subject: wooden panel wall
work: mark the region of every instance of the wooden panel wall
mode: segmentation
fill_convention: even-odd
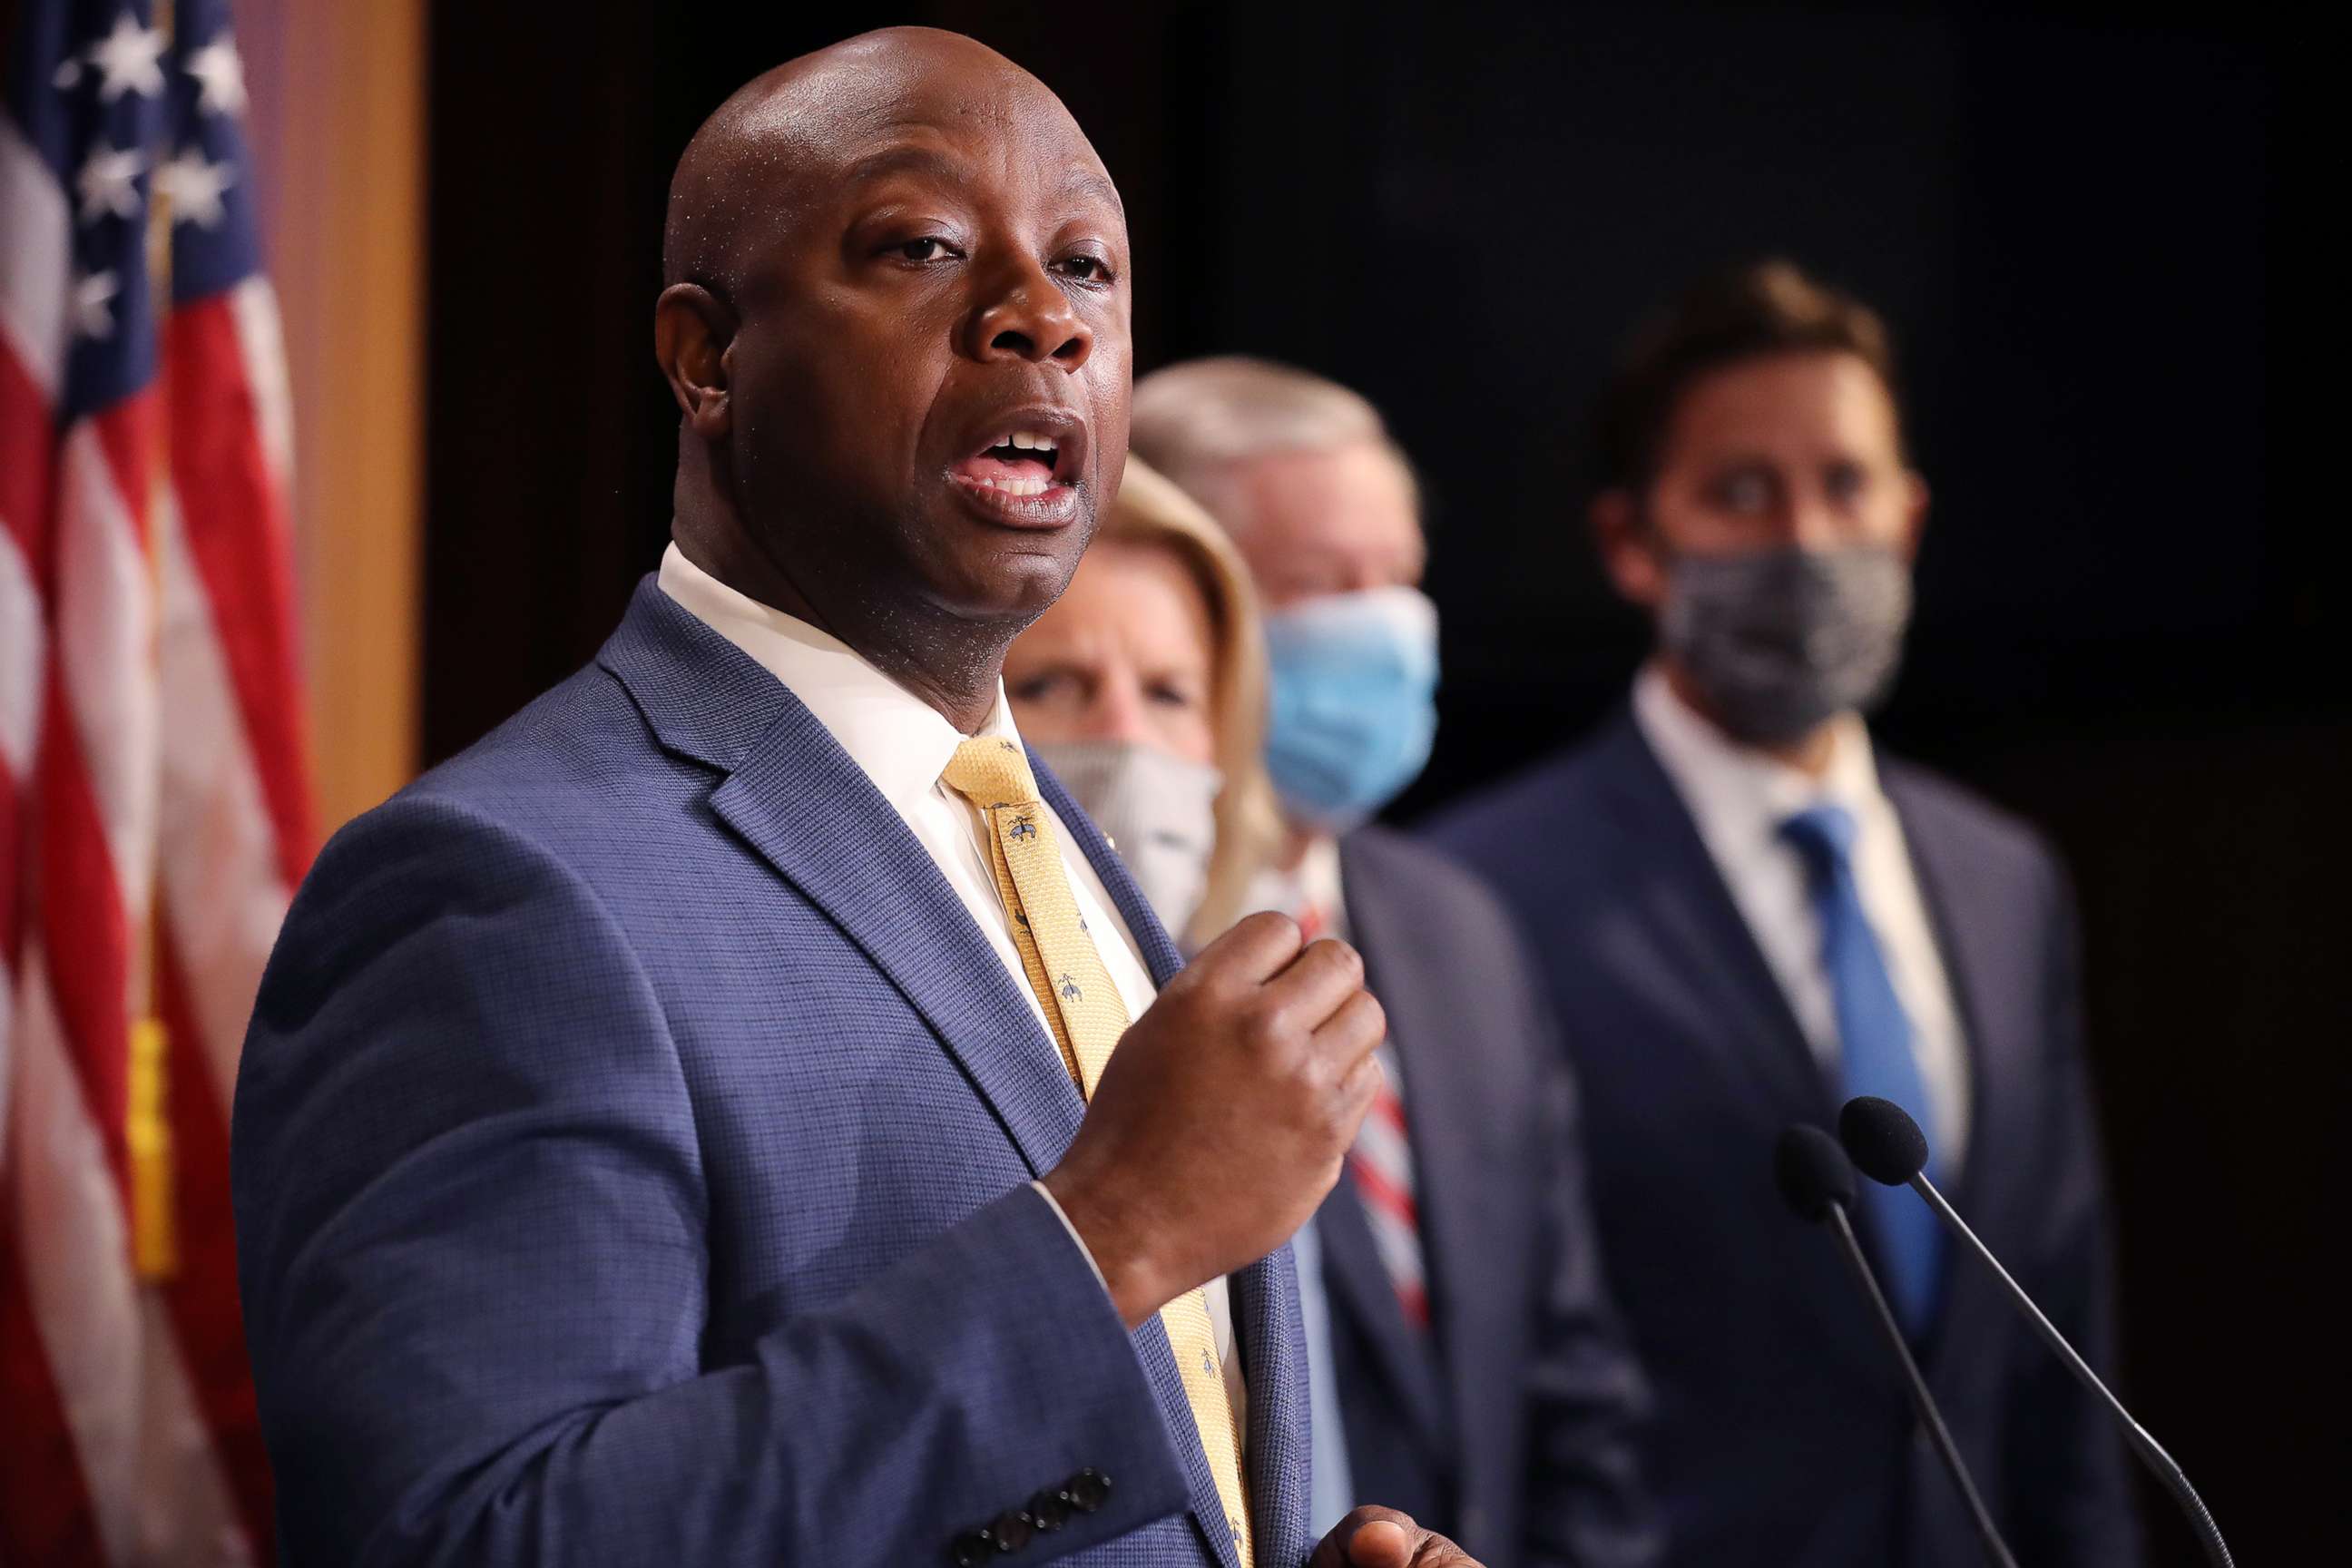
[[[265,216],[269,267],[282,303],[296,429],[293,499],[319,822],[328,831],[405,783],[417,767],[425,271],[425,0],[370,0],[364,5],[321,5],[313,0],[238,0],[234,10],[252,100],[249,118]]]

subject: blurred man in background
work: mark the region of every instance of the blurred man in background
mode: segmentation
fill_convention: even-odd
[[[1863,720],[1896,668],[1927,493],[1906,462],[1887,333],[1875,314],[1783,264],[1760,264],[1701,285],[1633,345],[1603,400],[1594,531],[1612,583],[1655,620],[1656,647],[1624,710],[1591,742],[1459,809],[1436,835],[1501,887],[1531,931],[1585,1092],[1594,1193],[1611,1273],[1659,1394],[1655,1479],[1676,1545],[1690,1563],[1856,1568],[1979,1562],[1961,1503],[1914,1428],[1897,1378],[1831,1245],[1788,1216],[1769,1178],[1774,1138],[1790,1121],[1829,1124],[1844,1097],[1872,1093],[1904,1103],[1930,1136],[1935,1179],[2095,1366],[2112,1361],[2105,1205],[2079,1027],[2074,910],[2063,873],[2032,833],[1927,773],[1876,755]],[[2113,1431],[1980,1270],[1949,1256],[1931,1215],[1911,1192],[1864,1184],[1864,1238],[1980,1489],[2023,1563],[2126,1564],[2137,1555],[2129,1499]]]
[[[1537,980],[1498,901],[1454,863],[1368,820],[1421,772],[1435,729],[1436,610],[1418,590],[1424,557],[1416,479],[1374,409],[1353,392],[1297,371],[1238,358],[1164,368],[1136,387],[1133,449],[1196,497],[1232,535],[1264,600],[1270,691],[1265,758],[1287,825],[1254,902],[1293,913],[1310,935],[1341,935],[1360,950],[1391,1029],[1379,1055],[1387,1079],[1337,1186],[1298,1239],[1314,1405],[1314,1521],[1334,1519],[1355,1496],[1379,1496],[1453,1533],[1486,1563],[1612,1564],[1651,1561],[1655,1548],[1632,1447],[1643,1389],[1605,1293],[1584,1198],[1575,1105]]]

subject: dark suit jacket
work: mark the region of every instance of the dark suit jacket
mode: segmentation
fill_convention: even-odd
[[[1057,1163],[1084,1109],[1051,1040],[930,858],[829,733],[772,677],[646,581],[595,663],[332,840],[296,899],[261,988],[235,1100],[233,1170],[245,1316],[289,1560],[295,1563],[946,1564],[955,1540],[1031,1502],[1070,1517],[1000,1562],[1233,1568],[1233,1547],[1165,1336],[1155,1319],[1132,1336],[1032,1178]],[[1249,1385],[1248,1452],[1260,1563],[1289,1566],[1306,1556],[1306,1401],[1294,1272],[1286,1251],[1234,1277],[1234,1315]],[[1039,777],[1164,984],[1177,954],[1101,836],[1041,767]]]
[[[1659,1396],[1653,1479],[1680,1563],[1780,1568],[1959,1568],[1981,1562],[1957,1495],[1913,1430],[1899,1380],[1828,1237],[1790,1216],[1770,1179],[1774,1138],[1792,1121],[1832,1126],[1837,1100],[1674,786],[1623,712],[1590,744],[1460,807],[1434,836],[1495,880],[1531,933],[1584,1089],[1588,1153],[1609,1274]],[[2081,1044],[2074,926],[2069,892],[2052,857],[2027,830],[1926,773],[1883,761],[1882,784],[1899,814],[1963,1021],[1974,1090],[1972,1131],[1955,1205],[2095,1365],[2108,1365],[2113,1347],[2103,1184]],[[2119,1445],[2106,1421],[1976,1265],[1955,1256],[1940,1323],[1922,1359],[1958,1446],[2021,1563],[2045,1568],[2135,1562],[2136,1534]]]
[[[1368,826],[1341,840],[1341,884],[1349,930],[1386,1013],[1403,1075],[1433,1315],[1430,1333],[1408,1327],[1352,1181],[1345,1177],[1318,1214],[1336,1374],[1356,1496],[1402,1509],[1454,1537],[1489,1568],[1647,1563],[1655,1554],[1651,1512],[1638,1482],[1633,1443],[1645,1394],[1604,1284],[1585,1193],[1574,1083],[1560,1058],[1539,981],[1497,898],[1453,860],[1391,831]]]

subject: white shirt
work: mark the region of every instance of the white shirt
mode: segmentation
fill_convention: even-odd
[[[673,543],[665,551],[656,581],[662,591],[775,676],[830,732],[914,834],[995,951],[1035,1017],[1057,1070],[1066,1070],[1013,937],[1013,921],[994,879],[982,812],[940,777],[966,737],[929,703],[888,677],[847,645],[806,622],[744,595],[697,566]],[[1137,944],[1094,870],[1049,803],[1045,807],[1079,912],[1089,931],[1116,931],[1118,940],[1097,944],[1131,1020],[1156,1000],[1156,987]],[[1247,1413],[1239,1357],[1234,1356],[1229,1289],[1222,1277],[1206,1285],[1209,1317],[1238,1424]],[[980,733],[1021,742],[1000,683],[995,706]]]
[[[1633,704],[1634,721],[1677,790],[1822,1067],[1834,1070],[1841,1054],[1834,1000],[1822,959],[1821,925],[1809,891],[1803,858],[1779,832],[1788,817],[1820,804],[1838,804],[1853,816],[1857,828],[1852,859],[1862,904],[1915,1034],[1914,1049],[1930,1100],[1929,1128],[1941,1166],[1955,1174],[1963,1163],[1971,1108],[1965,1044],[1948,974],[1930,924],[1898,816],[1880,788],[1866,727],[1851,713],[1834,721],[1829,763],[1819,779],[1729,740],[1676,697],[1661,671],[1652,665],[1636,679]]]
[[[1275,910],[1304,921],[1310,913],[1319,923],[1312,934],[1346,941],[1350,939],[1341,882],[1341,865],[1337,838],[1326,833],[1310,839],[1297,867],[1286,868],[1270,865],[1255,872],[1244,894],[1246,911]]]

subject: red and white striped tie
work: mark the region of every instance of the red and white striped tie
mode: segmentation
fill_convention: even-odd
[[[1383,1041],[1374,1057],[1382,1072],[1382,1086],[1362,1124],[1349,1159],[1379,1249],[1407,1321],[1421,1330],[1429,1327],[1429,1306],[1419,1228],[1413,1167],[1407,1132],[1400,1069],[1391,1043]]]
[[[1348,1158],[1380,1254],[1407,1322],[1423,1331],[1429,1327],[1430,1310],[1419,1225],[1414,1167],[1407,1131],[1401,1068],[1391,1042],[1383,1040],[1374,1054],[1383,1079]],[[1319,909],[1310,906],[1300,916],[1301,931],[1309,942],[1324,933],[1330,924]]]

